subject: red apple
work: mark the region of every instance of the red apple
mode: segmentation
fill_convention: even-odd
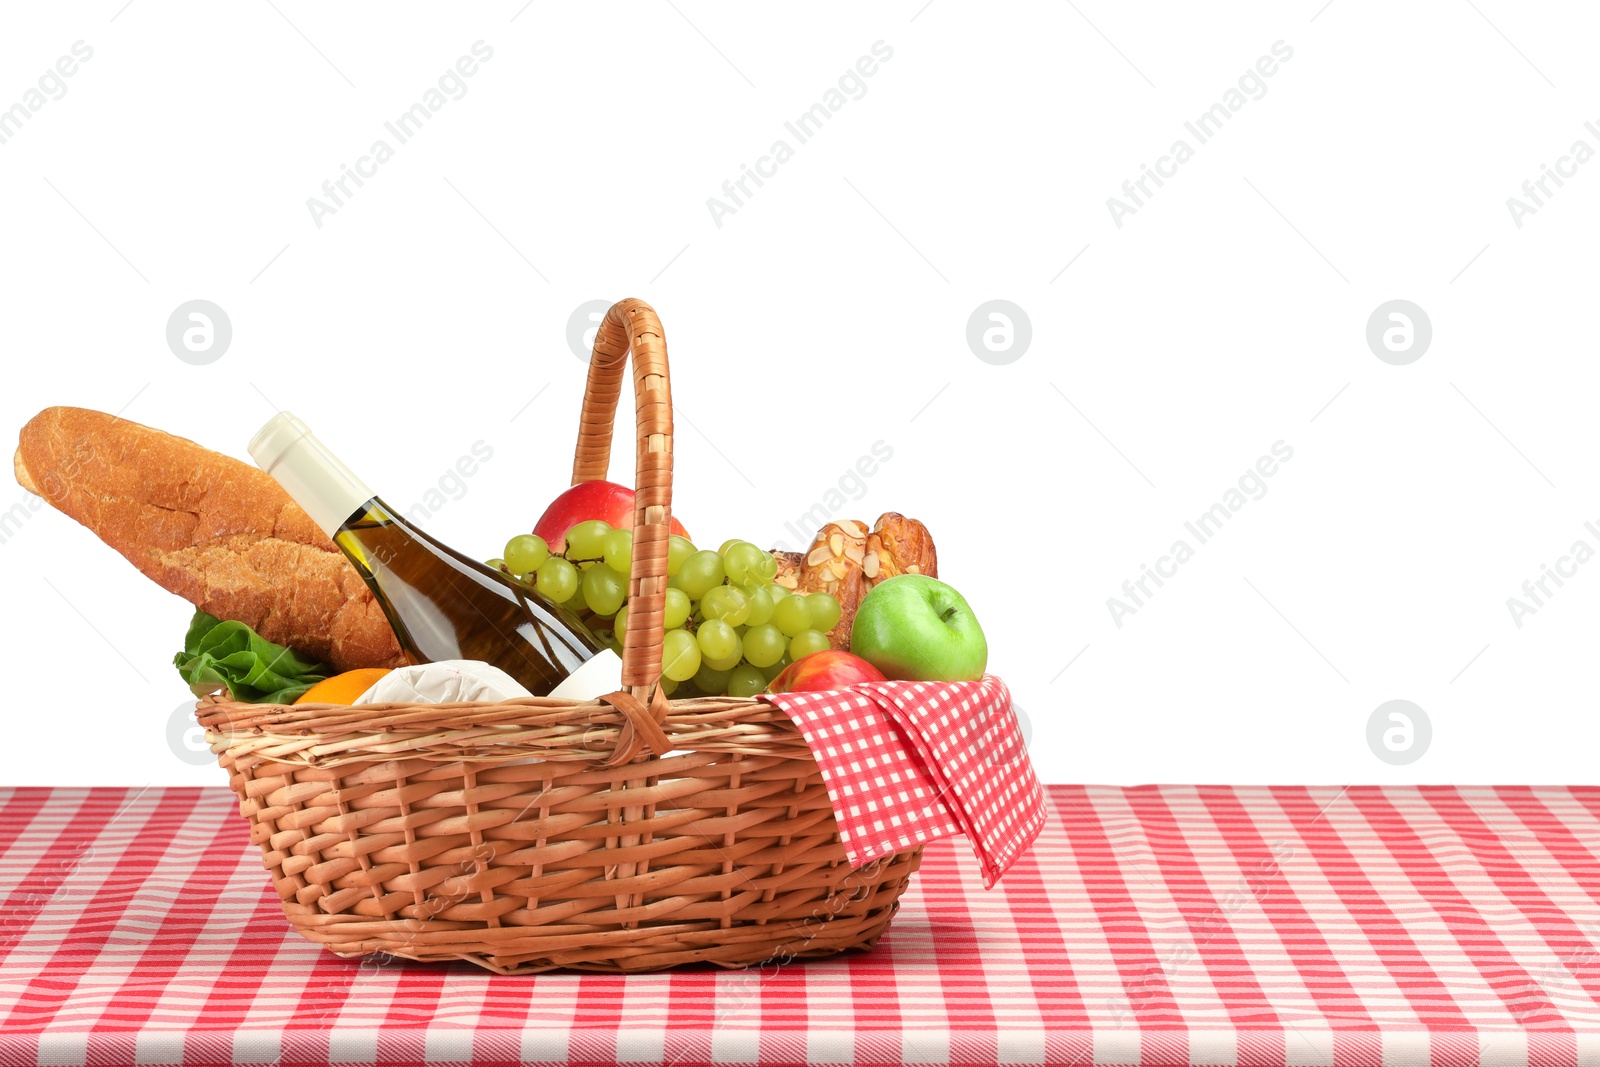
[[[535,526],[532,532],[545,540],[553,554],[565,549],[565,533],[575,524],[592,520],[603,520],[615,528],[632,529],[635,498],[635,491],[628,487],[607,481],[593,480],[574,485],[559,495],[547,508]],[[674,516],[671,521],[671,532],[688,538],[689,534]]]
[[[776,676],[768,687],[767,692],[772,693],[830,690],[844,688],[860,683],[887,681],[885,675],[870,663],[853,653],[840,650],[826,650],[811,653],[792,663]]]

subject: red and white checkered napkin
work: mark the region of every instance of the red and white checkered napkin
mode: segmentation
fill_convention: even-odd
[[[985,888],[991,887],[1036,838],[1045,822],[1044,795],[1029,759],[1007,686],[998,678],[988,674],[979,682],[904,682],[866,683],[839,690],[764,695],[793,719],[818,762],[839,823],[841,839],[853,867],[940,837],[961,833],[968,837],[980,862]]]

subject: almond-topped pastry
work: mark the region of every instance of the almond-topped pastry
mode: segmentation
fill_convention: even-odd
[[[777,583],[799,592],[827,592],[840,603],[840,622],[828,634],[831,648],[849,650],[852,624],[860,602],[875,584],[900,574],[919,574],[937,578],[937,556],[933,539],[922,523],[894,511],[882,514],[871,532],[858,520],[846,519],[824,525],[805,554],[772,550],[779,564]]]
[[[897,574],[925,574],[929,577],[939,577],[939,552],[933,548],[933,536],[923,524],[896,512],[884,512],[870,533],[862,523],[847,517],[822,527],[805,553],[772,551],[778,563],[778,584],[801,593],[825,592],[838,601],[838,624],[826,634],[831,648],[850,649],[850,628],[856,620],[856,610],[873,586]]]
[[[863,571],[874,585],[887,578],[906,573],[937,577],[937,557],[934,543],[926,527],[919,521],[895,512],[888,512],[881,515],[867,541],[867,553],[863,563]]]
[[[770,554],[777,560],[778,569],[774,582],[792,591],[798,588],[804,567],[804,557],[802,553],[773,549]]]
[[[838,601],[841,611],[840,622],[827,634],[831,648],[848,650],[851,627],[858,606],[870,585],[863,570],[869,534],[866,528],[857,520],[846,519],[823,526],[806,554],[798,592],[826,591]]]

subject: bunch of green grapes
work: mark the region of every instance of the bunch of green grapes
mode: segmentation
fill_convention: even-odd
[[[778,561],[753,543],[733,538],[714,551],[699,549],[685,537],[672,535],[668,545],[661,683],[668,695],[756,695],[792,661],[830,646],[826,635],[840,620],[839,601],[825,592],[797,593],[775,582]],[[632,561],[632,532],[594,519],[568,529],[565,552],[555,555],[541,537],[525,533],[508,541],[502,557],[487,562],[546,598],[580,614],[613,649],[621,651],[626,629],[629,569]]]

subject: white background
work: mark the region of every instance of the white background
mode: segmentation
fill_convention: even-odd
[[[294,410],[392,503],[409,508],[480,439],[495,455],[428,524],[442,538],[483,557],[530,524],[567,479],[584,367],[566,345],[567,319],[583,302],[639,295],[658,307],[669,337],[678,412],[676,513],[708,545],[736,535],[772,544],[880,439],[894,454],[842,514],[867,521],[896,508],[932,527],[945,577],[969,597],[1033,732],[1036,765],[1048,781],[1592,782],[1600,563],[1588,565],[1518,627],[1505,603],[1597,521],[1593,255],[1600,163],[1589,164],[1518,228],[1505,203],[1600,119],[1592,9],[1483,0],[1406,4],[980,5],[941,0],[777,12],[683,0],[588,8],[518,0],[461,11],[288,4],[9,5],[0,28],[0,108],[16,103],[80,39],[95,54],[0,150],[7,433],[47,404],[95,406],[236,454],[276,406]],[[7,664],[0,783],[225,784],[215,765],[187,763],[169,744],[169,723],[186,690],[169,665],[191,612],[82,529],[48,508],[29,515],[0,545]],[[1120,629],[1106,605],[1280,439],[1294,459]],[[338,211],[315,225],[306,204],[481,39],[494,57]],[[1391,767],[1368,750],[1365,725],[1377,705],[1398,697],[1426,709],[1434,739],[1415,763]],[[226,309],[234,341],[215,364],[189,366],[166,347],[167,316],[195,297]],[[1431,317],[1432,346],[1406,367],[1380,362],[1364,340],[1372,310],[1401,297]],[[979,361],[965,341],[968,316],[995,297],[1026,309],[1032,345],[1006,366]],[[894,53],[808,144],[784,130],[880,40]],[[1294,53],[1208,144],[1184,131],[1280,40]],[[1105,202],[1183,136],[1196,155],[1119,229]],[[795,156],[718,227],[706,202],[782,137]]]

